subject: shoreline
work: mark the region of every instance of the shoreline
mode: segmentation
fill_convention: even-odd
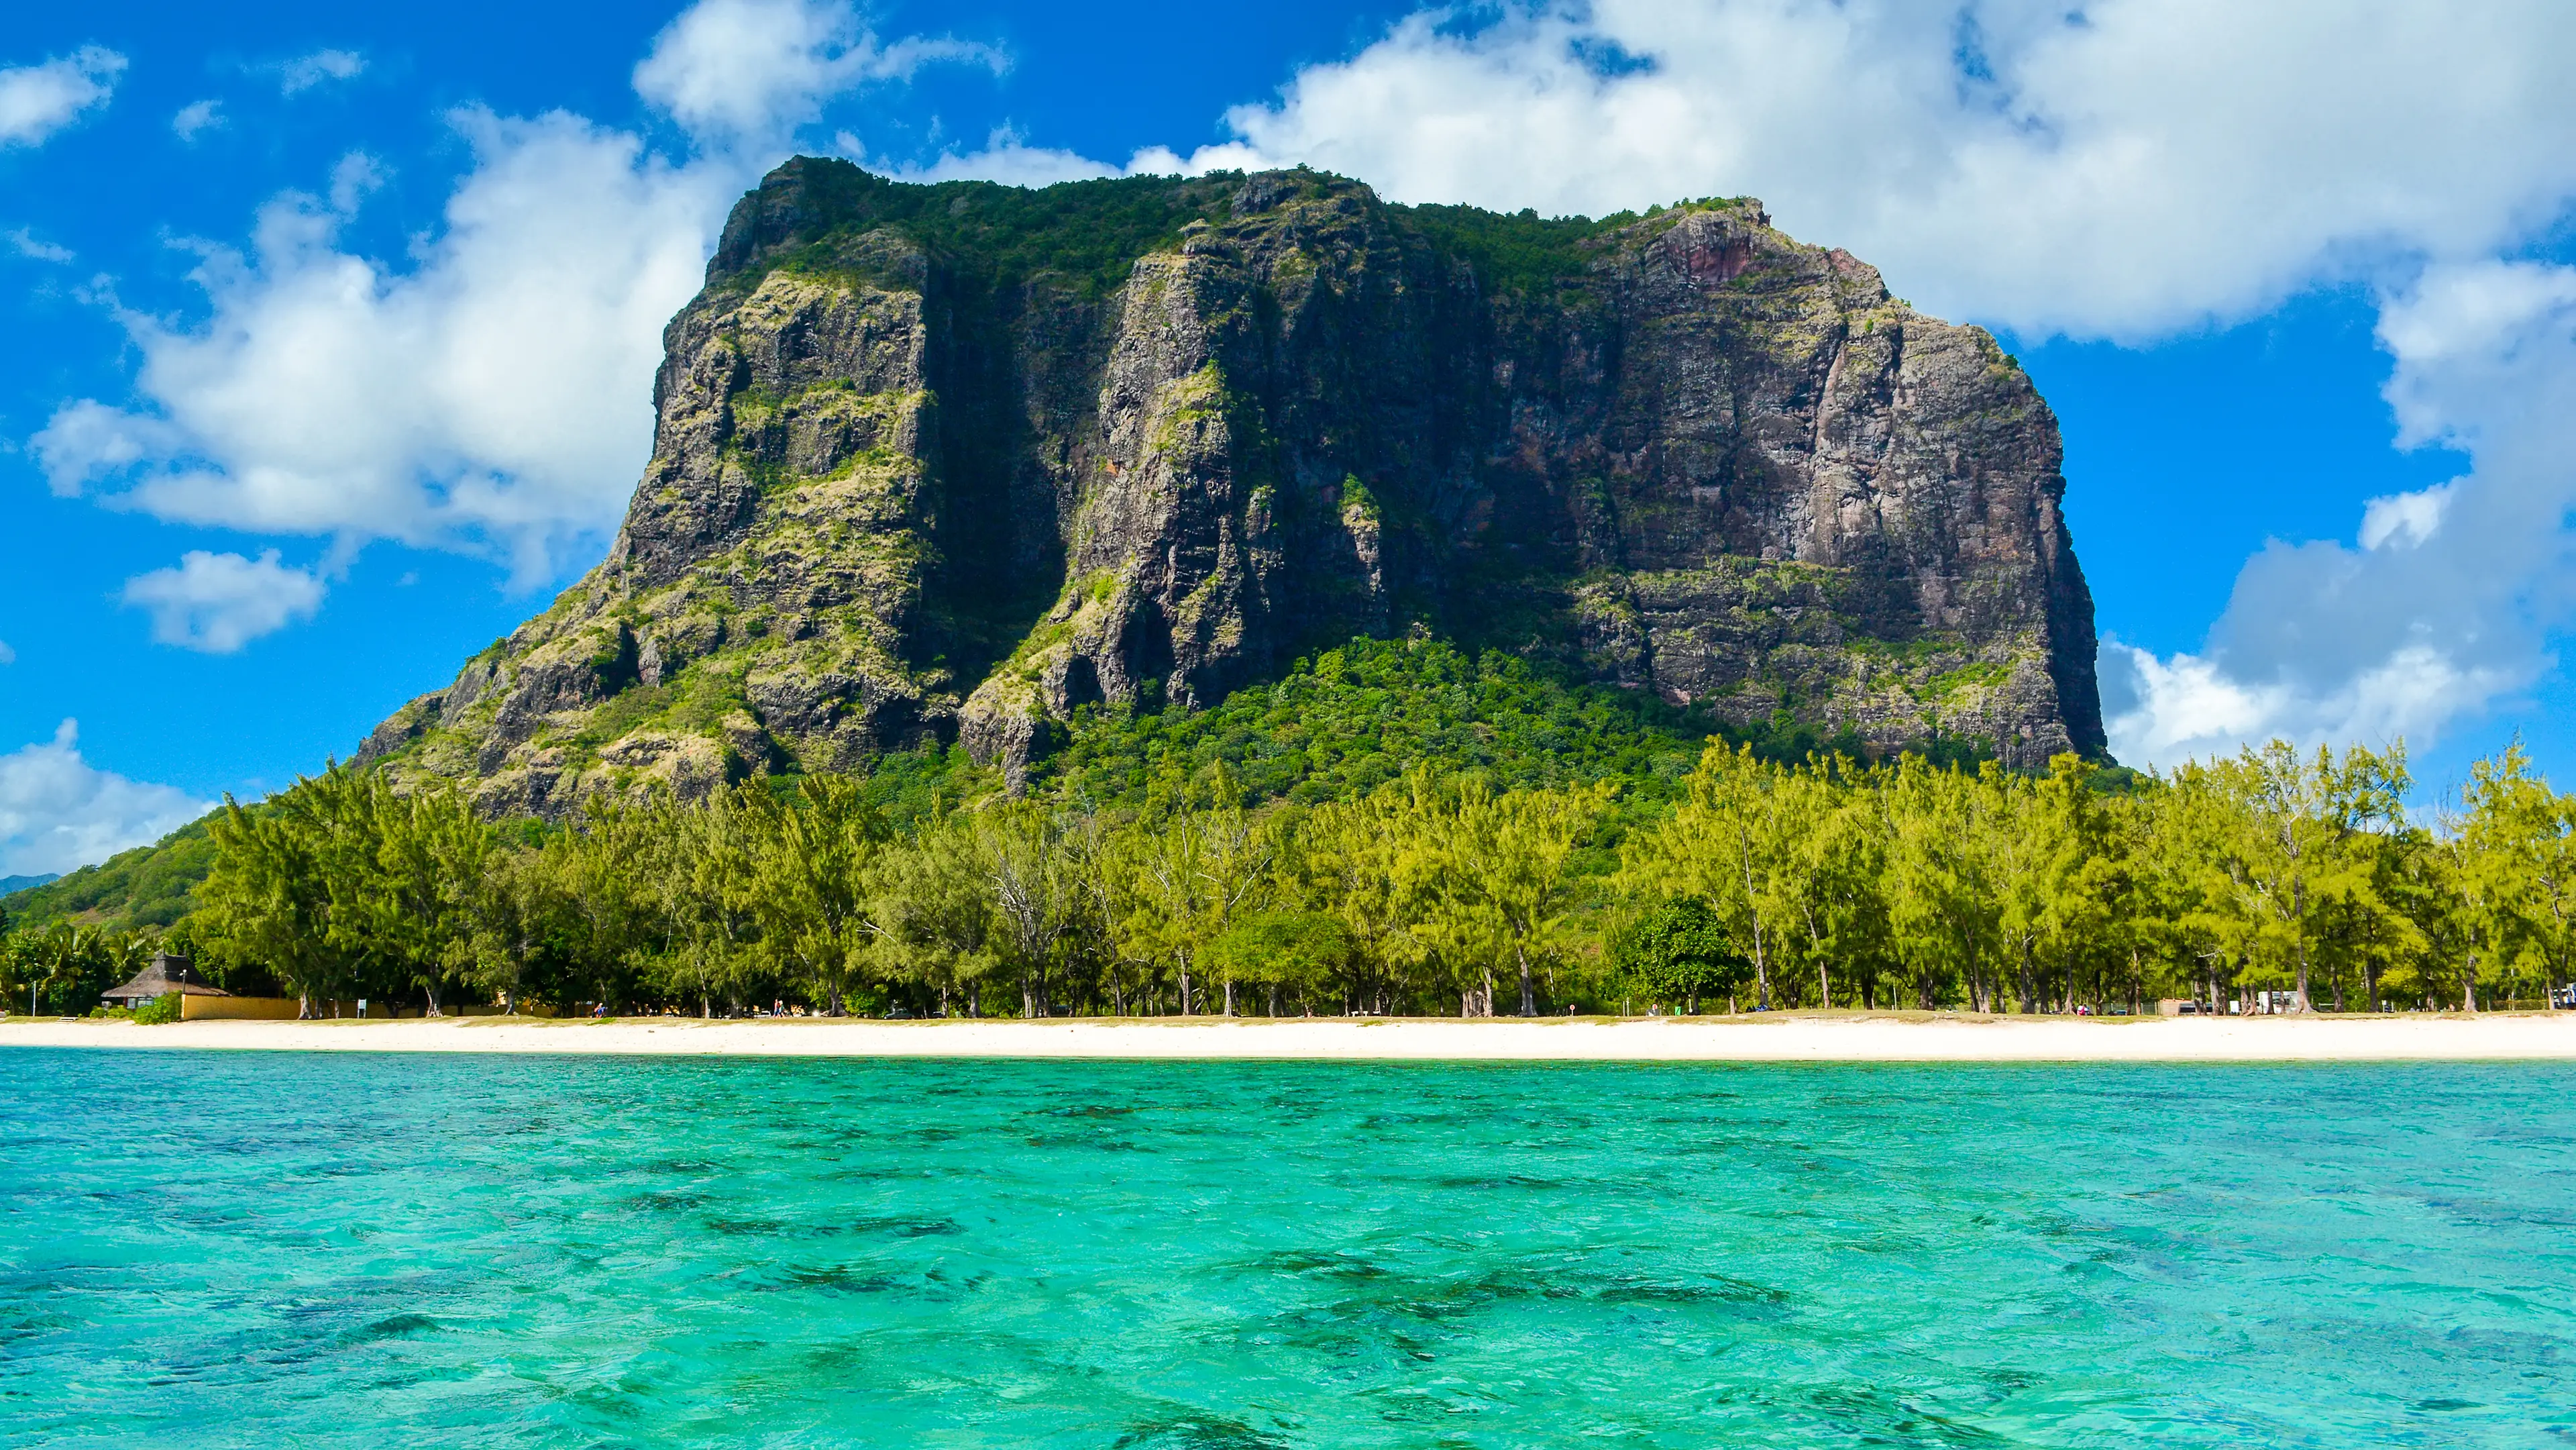
[[[126,1021],[0,1018],[0,1047],[662,1056],[1535,1062],[2300,1062],[2576,1060],[2576,1013],[2222,1018],[2034,1018],[1858,1011],[1723,1018],[1428,1019],[1422,1018],[933,1020],[628,1018],[544,1020],[495,1017],[366,1021],[205,1021],[145,1026]]]

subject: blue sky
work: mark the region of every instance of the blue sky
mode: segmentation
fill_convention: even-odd
[[[256,794],[308,771],[524,617],[600,555],[648,446],[654,335],[688,291],[727,201],[791,150],[840,153],[910,174],[1041,181],[1120,170],[1310,162],[1369,180],[1393,197],[1592,213],[1695,195],[1756,194],[1803,240],[1852,248],[1925,309],[1995,327],[2028,365],[2065,424],[2070,521],[2099,605],[2115,750],[2161,764],[2256,737],[2410,739],[2432,787],[2520,730],[2550,770],[2576,777],[2558,646],[2576,437],[2575,107],[2549,62],[2576,52],[2563,6],[2494,4],[2465,24],[2437,4],[1979,3],[1949,7],[1812,0],[1603,0],[1579,10],[971,4],[850,7],[821,0],[702,0],[697,5],[185,6],[106,3],[15,18],[0,42],[0,428],[0,874],[62,869],[154,835],[223,791]]]

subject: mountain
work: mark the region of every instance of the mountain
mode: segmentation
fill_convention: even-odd
[[[61,878],[59,872],[37,875],[16,875],[0,877],[0,898],[5,898],[18,892],[45,885]]]
[[[1986,332],[1919,315],[1855,257],[1791,240],[1748,198],[1590,220],[1386,204],[1360,183],[1306,171],[1093,181],[1029,190],[984,183],[899,184],[838,161],[794,159],[736,205],[699,294],[666,329],[654,453],[607,559],[535,618],[375,730],[359,754],[405,778],[465,779],[490,812],[558,814],[585,794],[663,780],[689,795],[745,773],[863,769],[886,754],[954,740],[1018,779],[1062,742],[1074,711],[1199,710],[1352,636],[1431,636],[1513,653],[1557,677],[1642,691],[1727,724],[1800,721],[1884,751],[1972,739],[2015,766],[2103,748],[2091,602],[2064,523],[2057,425],[2026,375]]]
[[[194,889],[205,879],[215,852],[208,828],[212,813],[147,846],[131,849],[100,863],[54,878],[34,878],[38,884],[7,888],[0,896],[12,924],[43,924],[63,918],[117,930],[170,926],[195,908]]]

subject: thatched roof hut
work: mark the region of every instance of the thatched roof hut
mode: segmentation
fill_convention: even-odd
[[[207,982],[194,968],[190,958],[163,952],[157,954],[150,965],[128,982],[103,994],[103,1001],[130,1008],[173,992],[189,996],[227,996],[231,994]]]

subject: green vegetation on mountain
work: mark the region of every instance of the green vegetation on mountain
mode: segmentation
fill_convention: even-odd
[[[828,273],[851,266],[843,242],[882,228],[910,240],[936,261],[985,282],[1009,287],[1048,274],[1095,298],[1113,293],[1127,282],[1138,257],[1177,248],[1191,224],[1229,222],[1248,177],[1239,171],[1216,171],[1189,178],[1146,176],[1075,181],[1034,189],[981,181],[905,184],[854,167],[816,167],[806,173],[804,207],[832,221],[826,234],[762,258],[757,266],[724,275],[722,285],[746,289],[773,268]],[[1386,215],[1441,254],[1469,261],[1483,287],[1498,293],[1537,293],[1580,274],[1600,257],[1599,241],[1641,220],[1628,210],[1600,217],[1540,217],[1536,212],[1498,213],[1464,205],[1385,205]],[[1302,171],[1274,174],[1281,186],[1263,193],[1260,207],[1286,199],[1318,200],[1347,185],[1340,177]]]
[[[1670,706],[1642,692],[1573,680],[1505,651],[1470,654],[1438,640],[1383,641],[1361,638],[1295,663],[1277,683],[1245,688],[1205,711],[1084,708],[1063,728],[1063,742],[1028,773],[1027,794],[1101,809],[1141,809],[1182,795],[1220,769],[1248,806],[1283,800],[1306,806],[1354,798],[1421,768],[1443,777],[1473,774],[1504,790],[1615,781],[1626,810],[1670,800],[1710,739],[1750,747],[1761,759],[1790,764],[1821,753],[1871,759],[1867,745],[1849,731],[1830,735],[1786,712],[1750,728],[1731,725],[1704,710]],[[898,822],[984,800],[1004,790],[1002,773],[951,747],[890,753],[863,778],[868,799]],[[1935,739],[1920,754],[1939,764],[1973,766],[1989,756],[1979,743]]]
[[[1544,295],[1563,282],[1578,276],[1600,256],[1600,240],[1639,221],[1637,214],[1624,211],[1597,219],[1581,217],[1542,218],[1534,211],[1498,213],[1467,206],[1428,204],[1390,208],[1394,215],[1447,254],[1467,259],[1484,289],[1496,294]]]
[[[1246,688],[1207,711],[1130,712],[1090,706],[1075,716],[1064,748],[1032,776],[1074,796],[1113,804],[1144,799],[1156,782],[1195,779],[1214,766],[1225,766],[1253,801],[1284,798],[1307,804],[1355,798],[1420,766],[1447,775],[1476,772],[1505,790],[1619,779],[1630,794],[1666,799],[1712,735],[1758,741],[1766,756],[1792,760],[1830,744],[1812,727],[1784,720],[1774,729],[1735,732],[1707,713],[1670,707],[1646,694],[1556,678],[1515,655],[1492,650],[1474,657],[1438,641],[1389,642],[1361,639],[1295,664],[1277,684]],[[1855,755],[1863,753],[1856,736],[1829,743]]]
[[[1175,247],[1189,223],[1228,217],[1230,199],[1244,182],[1240,172],[1216,172],[1185,180],[1150,176],[1077,181],[1032,190],[979,180],[906,185],[852,166],[816,166],[808,174],[807,207],[834,222],[827,234],[763,258],[760,267],[724,274],[721,285],[745,289],[774,268],[832,274],[850,266],[842,241],[883,227],[908,239],[936,260],[988,286],[1012,286],[1049,273],[1091,297],[1113,292],[1126,281],[1136,257]]]

